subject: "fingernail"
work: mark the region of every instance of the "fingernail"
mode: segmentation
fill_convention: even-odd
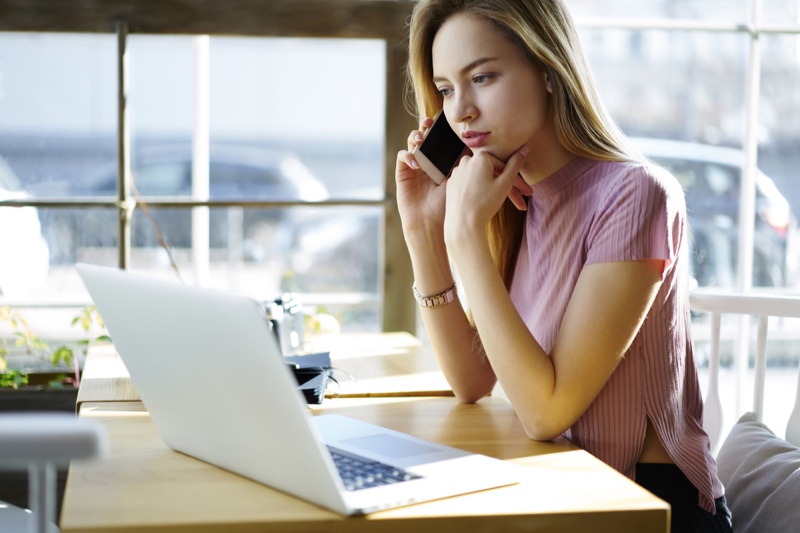
[[[411,167],[415,169],[419,169],[419,165],[417,161],[416,160],[412,160],[410,164]]]
[[[524,157],[528,155],[529,153],[529,147],[526,145],[520,149],[520,154]]]
[[[420,142],[423,140],[422,136],[419,132],[414,135],[414,139],[416,142]]]

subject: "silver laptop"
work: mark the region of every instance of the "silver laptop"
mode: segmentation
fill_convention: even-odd
[[[112,268],[78,264],[77,269],[99,311],[161,438],[170,448],[345,515],[361,514],[515,483],[521,479],[521,468],[503,461],[421,440],[409,435],[339,415],[312,415],[268,327],[260,303],[246,296],[165,281]],[[372,474],[357,473],[360,462],[377,462]],[[341,476],[334,461],[351,465],[351,473]]]

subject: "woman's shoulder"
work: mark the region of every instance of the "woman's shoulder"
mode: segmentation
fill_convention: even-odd
[[[678,181],[669,171],[650,161],[640,161],[620,161],[598,162],[597,167],[606,188],[610,192],[616,191],[621,192],[626,191],[649,195],[664,196],[671,200],[678,200],[683,201],[684,195],[682,187]]]

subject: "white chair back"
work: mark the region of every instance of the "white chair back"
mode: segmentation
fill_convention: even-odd
[[[722,424],[722,408],[720,399],[718,378],[720,365],[720,319],[722,314],[747,315],[758,317],[758,329],[755,359],[755,377],[753,406],[752,410],[759,421],[763,418],[765,383],[768,317],[787,317],[800,318],[800,295],[788,295],[764,293],[741,293],[732,291],[705,289],[697,289],[690,294],[690,306],[693,311],[711,313],[711,329],[709,363],[709,383],[705,401],[704,420],[703,424],[711,439],[712,450],[716,449],[719,443]],[[785,440],[800,447],[800,375],[793,410],[787,423]]]
[[[107,447],[107,439],[105,429],[95,421],[80,419],[69,413],[35,413],[0,413],[0,470],[27,470],[29,479],[29,506],[31,512],[0,502],[0,532],[15,531],[35,533],[50,533],[59,531],[55,523],[56,496],[55,489],[56,466],[69,464],[70,460],[91,458],[101,455]]]

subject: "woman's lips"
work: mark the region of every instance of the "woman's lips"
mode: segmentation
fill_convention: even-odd
[[[473,149],[481,146],[485,144],[490,134],[489,132],[481,132],[467,131],[462,134],[462,138],[464,142],[468,147]]]

